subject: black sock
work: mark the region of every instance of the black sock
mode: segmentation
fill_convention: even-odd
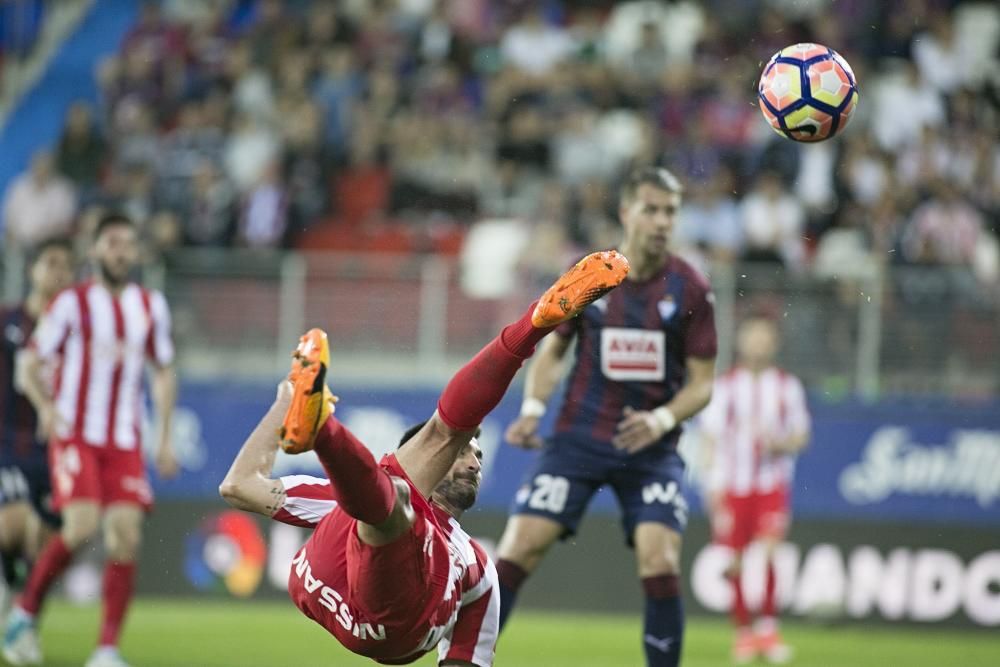
[[[23,575],[25,570],[19,550],[10,550],[6,551],[0,551],[0,568],[4,580],[10,590],[19,590],[23,584]]]
[[[501,559],[496,564],[499,582],[500,602],[499,628],[502,631],[515,604],[518,591],[528,574],[525,570],[515,563]]]
[[[643,640],[647,667],[679,667],[681,654],[684,624],[684,616],[679,580],[675,574],[644,578],[642,582],[646,597],[644,621]]]

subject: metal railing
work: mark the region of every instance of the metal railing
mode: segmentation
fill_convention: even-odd
[[[163,286],[172,307],[183,371],[190,376],[234,375],[280,378],[297,335],[306,328],[319,325],[331,333],[335,350],[334,368],[345,377],[368,382],[439,382],[538,295],[530,280],[500,299],[478,300],[463,293],[459,263],[443,257],[197,250],[172,255],[164,267]],[[959,269],[904,268],[880,270],[849,280],[835,280],[790,273],[777,264],[740,264],[712,267],[711,279],[716,296],[716,322],[720,337],[719,368],[727,368],[733,357],[733,331],[740,318],[752,309],[765,308],[780,320],[783,336],[781,362],[815,390],[833,396],[853,393],[872,398],[885,393],[938,393],[975,396],[997,393],[1000,377],[1000,298],[995,289],[977,283],[970,272]]]
[[[188,378],[279,378],[285,371],[289,352],[303,330],[317,325],[330,332],[335,350],[333,368],[343,378],[362,383],[439,383],[537,296],[539,280],[524,279],[504,298],[484,300],[468,296],[462,288],[460,263],[445,257],[200,249],[175,252],[164,263],[144,269],[146,283],[163,289],[171,305],[181,371]],[[750,311],[764,309],[779,320],[783,336],[780,362],[814,390],[832,398],[852,394],[871,399],[886,394],[931,394],[974,398],[1000,394],[1000,289],[978,283],[972,272],[959,268],[896,267],[877,269],[845,281],[789,272],[775,264],[716,265],[710,270],[719,339],[718,369],[728,368],[734,357],[734,327]],[[21,259],[8,252],[4,258],[4,293],[9,303],[20,291]]]

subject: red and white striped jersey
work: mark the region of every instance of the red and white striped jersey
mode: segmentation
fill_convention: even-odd
[[[170,334],[170,315],[166,301],[161,293],[130,283],[116,296],[99,282],[84,282],[62,292],[53,301],[35,329],[31,344],[40,358],[59,362],[55,380],[54,397],[62,425],[56,436],[81,441],[94,446],[107,446],[130,450],[139,448],[144,404],[143,376],[144,362],[148,359],[161,366],[169,365],[173,360],[174,350]]]
[[[493,663],[495,646],[499,631],[499,595],[498,578],[494,564],[484,549],[463,530],[457,520],[432,503],[439,529],[445,533],[453,559],[459,566],[452,572],[462,572],[462,576],[446,589],[442,605],[447,617],[442,624],[444,629],[437,646],[440,663],[446,660],[467,661],[479,667],[490,667]],[[276,521],[307,528],[315,528],[326,515],[338,510],[329,480],[305,475],[292,475],[280,478],[286,493],[283,506],[271,517]]]
[[[794,458],[790,456],[768,457],[763,452],[765,441],[785,439],[795,434],[808,433],[811,421],[802,384],[797,377],[773,367],[756,374],[743,367],[736,367],[715,381],[711,403],[700,416],[702,429],[714,442],[712,462],[709,474],[709,487],[739,496],[768,492],[787,487],[791,482],[794,469]]]

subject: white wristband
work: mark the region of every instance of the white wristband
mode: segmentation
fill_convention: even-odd
[[[547,407],[545,402],[537,398],[531,397],[526,397],[522,403],[520,414],[523,417],[541,418],[546,413]]]
[[[665,406],[661,406],[651,411],[655,419],[661,430],[661,435],[671,432],[677,425],[677,419],[670,409]]]

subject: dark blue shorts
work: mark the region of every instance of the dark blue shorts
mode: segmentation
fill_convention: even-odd
[[[563,539],[575,533],[591,498],[603,486],[608,485],[615,494],[623,513],[622,522],[627,544],[631,545],[636,526],[642,522],[662,523],[676,532],[683,533],[688,520],[688,507],[685,495],[685,462],[675,450],[659,447],[633,455],[625,455],[606,445],[581,444],[557,435],[545,447],[526,475],[514,499],[510,513],[541,516],[554,520],[565,528]]]
[[[0,461],[0,506],[20,502],[28,502],[46,525],[57,528],[62,524],[59,514],[53,510],[51,481],[47,466],[23,465],[10,461]]]

